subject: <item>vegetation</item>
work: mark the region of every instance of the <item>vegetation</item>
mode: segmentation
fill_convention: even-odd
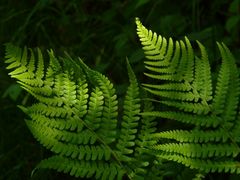
[[[160,146],[156,146],[158,157],[173,160],[179,159],[178,151],[171,151],[172,157],[165,149],[175,149],[166,146],[180,146],[185,145],[201,149],[197,143],[201,144],[204,142],[208,148],[214,142],[215,146],[210,148],[217,149],[223,142],[228,146],[220,153],[213,153],[212,162],[227,160],[232,163],[234,157],[238,155],[238,150],[231,146],[231,142],[237,142],[237,140],[226,137],[219,137],[219,130],[234,130],[237,125],[234,118],[236,113],[235,105],[238,101],[237,83],[234,84],[231,80],[238,82],[233,72],[239,72],[234,63],[224,63],[233,58],[224,44],[219,44],[220,55],[215,51],[215,40],[224,41],[238,59],[239,55],[239,40],[238,36],[239,30],[239,16],[238,1],[214,1],[208,2],[208,8],[204,8],[206,4],[202,1],[190,1],[179,4],[174,1],[170,3],[163,1],[143,1],[122,2],[118,1],[95,1],[73,1],[69,2],[59,1],[39,1],[35,4],[28,3],[2,2],[2,21],[1,38],[2,44],[9,41],[21,46],[26,45],[30,47],[39,46],[44,49],[53,48],[58,55],[65,51],[71,55],[63,56],[66,60],[75,59],[75,56],[84,57],[84,62],[96,70],[91,70],[81,63],[79,74],[85,73],[91,93],[89,93],[90,101],[96,99],[101,107],[98,111],[104,110],[108,97],[114,102],[115,92],[119,99],[119,113],[123,124],[131,122],[123,115],[127,113],[127,100],[131,101],[132,96],[138,94],[136,90],[136,80],[130,78],[130,85],[128,89],[128,76],[118,76],[125,73],[125,57],[127,56],[139,81],[149,83],[144,85],[145,89],[151,92],[156,92],[155,80],[151,83],[142,76],[144,69],[142,64],[144,55],[137,42],[133,17],[145,15],[141,18],[145,24],[150,24],[154,30],[166,37],[181,38],[184,34],[191,40],[197,39],[203,41],[209,52],[210,64],[212,68],[212,79],[199,75],[200,85],[191,79],[191,72],[187,72],[186,77],[182,73],[181,77],[188,78],[191,86],[190,94],[195,89],[199,96],[188,100],[197,105],[194,110],[189,107],[185,99],[180,98],[175,101],[168,101],[169,94],[158,88],[158,95],[165,97],[164,101],[158,98],[154,108],[159,111],[153,114],[163,118],[161,123],[157,124],[158,132],[164,132],[156,135],[157,138],[174,137],[173,133],[182,133],[180,137],[184,137],[193,131],[201,132],[212,131],[216,138],[210,141],[203,139],[196,141],[196,133],[189,139],[176,139],[179,143],[172,144],[162,138]],[[40,160],[51,155],[37,144],[27,129],[25,123],[20,119],[24,119],[23,113],[16,108],[17,103],[27,106],[36,101],[28,94],[22,91],[20,87],[7,77],[7,71],[2,68],[0,72],[1,82],[0,92],[2,93],[1,107],[1,130],[0,165],[2,170],[1,179],[29,179],[31,172]],[[199,178],[203,176],[208,179],[213,177],[239,179],[238,175],[222,174],[204,174],[210,171],[214,172],[211,167],[201,169],[200,174],[176,163],[166,161],[163,166],[159,165],[157,170],[152,170],[159,172],[159,176],[183,179]],[[194,124],[185,126],[168,120],[169,118],[177,120],[175,116],[169,117],[169,113],[163,113],[176,108],[188,114],[193,113],[203,116],[212,115],[231,121],[220,125],[213,121],[209,124]],[[115,85],[116,92],[111,88],[112,98],[105,96],[103,84],[98,80],[93,80],[87,78],[89,73],[97,74],[106,83],[111,87],[110,82],[96,71],[106,74]],[[67,70],[78,67],[62,61],[59,66],[63,72],[58,79],[64,79],[71,83],[76,81],[75,76]],[[33,179],[61,179],[72,178],[62,174],[46,171],[38,171],[34,174]],[[198,157],[203,164],[206,153],[194,154],[184,152],[181,157]],[[180,41],[180,50],[187,48],[187,57],[191,57],[191,49],[187,38],[185,42]],[[63,99],[55,102],[65,104],[71,103],[68,107],[72,108],[76,102],[71,102],[71,97],[67,103],[65,95],[58,95]],[[121,142],[131,141],[123,136],[119,136],[122,141],[118,140],[116,148],[122,150]],[[8,45],[9,55],[20,52],[18,48]],[[237,168],[227,169],[215,168],[216,171],[226,171],[237,172]],[[148,62],[149,76],[157,71]],[[226,95],[227,92],[233,99],[215,98],[221,94]],[[22,107],[24,111],[32,112],[32,117],[37,114],[34,108],[26,109]],[[200,59],[204,59],[205,52],[201,44],[199,44],[203,57],[196,54]],[[36,126],[29,121],[28,125],[33,133]],[[134,163],[129,163],[127,172],[133,171]],[[215,87],[223,87],[229,82],[233,84],[224,90]],[[170,86],[180,91],[188,92],[189,89],[179,89],[179,86]],[[187,64],[200,72],[199,65]],[[73,91],[62,84],[63,92]],[[23,83],[27,91],[32,91],[28,83]],[[207,109],[203,101],[215,106]],[[219,106],[219,101],[230,105],[225,107]],[[152,119],[148,116],[153,113],[144,113],[142,117]],[[45,144],[45,146],[54,151],[59,150]],[[36,75],[41,79],[41,67]],[[220,61],[219,56],[223,57],[223,64],[219,66]],[[45,67],[54,67],[57,71],[56,63]],[[86,118],[86,122],[93,117],[94,113]],[[198,169],[198,167],[194,167],[180,160],[185,165]],[[207,83],[206,89],[201,87],[202,83]],[[49,51],[50,59],[56,57]],[[168,105],[163,108],[159,101]],[[42,58],[38,49],[38,60]],[[43,64],[47,64],[45,53]],[[185,103],[184,107],[180,105],[182,99]],[[39,139],[43,144],[47,142],[43,139]],[[139,157],[136,153],[129,157]],[[52,87],[50,79],[47,86]],[[167,131],[174,128],[180,130],[172,131]],[[167,107],[174,104],[179,107]],[[130,177],[134,177],[134,173],[129,173]],[[61,141],[70,142],[69,138]],[[128,65],[129,75],[132,71]],[[221,80],[223,73],[227,75]],[[119,155],[123,161],[125,156]],[[143,100],[148,103],[150,98]],[[51,69],[46,73],[51,75]],[[45,97],[50,89],[46,90]],[[139,121],[138,114],[135,120]],[[230,68],[235,71],[228,72]],[[233,153],[226,154],[228,150]],[[186,118],[186,114],[180,114]],[[124,133],[123,129],[118,133]],[[86,88],[84,83],[81,87]],[[40,118],[35,116],[35,120]],[[127,90],[127,96],[124,95]]]

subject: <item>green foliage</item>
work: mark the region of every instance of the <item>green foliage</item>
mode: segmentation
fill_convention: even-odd
[[[127,55],[139,82],[155,84],[156,80],[146,82],[146,78],[142,76],[144,69],[143,62],[144,54],[137,44],[134,22],[134,17],[139,16],[144,24],[165,37],[180,38],[185,35],[192,41],[197,39],[202,42],[207,49],[211,49],[208,53],[211,67],[213,87],[214,91],[220,57],[215,46],[215,40],[223,41],[231,50],[238,61],[240,53],[239,22],[238,18],[239,14],[239,0],[228,1],[222,0],[202,1],[198,0],[184,1],[180,2],[176,0],[168,1],[142,0],[122,1],[118,0],[112,1],[96,1],[90,0],[74,1],[66,1],[62,0],[56,1],[49,0],[31,1],[1,0],[0,5],[0,25],[0,44],[11,42],[19,46],[38,47],[45,49],[53,48],[57,55],[66,50],[72,57],[79,56],[84,58],[84,62],[96,70],[108,76],[116,89],[116,93],[119,104],[118,109],[119,116],[118,120],[122,121],[122,107],[125,91],[128,85],[128,78],[125,66],[125,59]],[[32,170],[40,160],[52,154],[38,144],[31,135],[23,119],[25,115],[16,107],[17,103],[25,106],[37,101],[25,91],[21,90],[19,84],[16,85],[15,81],[8,76],[3,61],[0,61],[0,167],[0,179],[18,180],[28,180]],[[215,141],[225,141],[226,136],[223,130],[217,131],[209,126],[209,133],[204,131],[201,135],[188,136],[196,130],[191,130],[191,126],[161,118],[157,126],[155,120],[145,123],[147,131],[153,122],[153,128],[158,128],[161,132],[165,130],[176,131],[175,137],[182,141],[198,141],[198,137],[202,142]],[[198,172],[190,170],[173,161],[164,162],[163,167],[159,161],[149,161],[158,165],[151,168],[155,173],[149,172],[149,179],[157,179],[156,171],[160,179],[162,175],[168,179],[191,179],[195,177],[201,177]],[[31,179],[43,180],[77,179],[67,175],[53,171],[40,170]],[[239,179],[239,175],[210,173],[205,175],[206,179]],[[99,91],[90,88],[86,94],[90,96],[86,100],[95,95],[101,97]],[[168,106],[161,104],[156,104],[156,110],[171,110]],[[5,46],[0,46],[0,59],[4,59]],[[97,122],[101,115],[97,111],[87,118],[95,117]],[[137,137],[143,140],[149,137],[147,132]],[[154,111],[143,104],[142,109],[146,107],[146,111]],[[84,112],[84,106],[79,106],[79,111]],[[204,137],[209,134],[211,139]],[[120,131],[118,122],[117,132]],[[48,58],[44,58],[45,65]],[[168,131],[163,135],[168,136]],[[165,138],[160,141],[165,143]],[[146,120],[151,117],[145,116]],[[192,43],[194,49],[196,44]],[[92,111],[95,106],[91,106]]]
[[[178,162],[192,169],[196,169],[203,173],[216,172],[221,172],[240,173],[239,162],[237,157],[240,153],[239,140],[239,100],[240,86],[239,71],[236,66],[234,57],[224,43],[217,43],[222,59],[221,65],[215,85],[212,82],[210,67],[207,53],[203,45],[197,41],[201,56],[195,55],[191,44],[185,36],[185,41],[182,40],[174,42],[171,38],[167,39],[145,28],[140,21],[136,18],[137,28],[137,32],[141,42],[146,56],[145,66],[148,71],[144,74],[152,79],[156,79],[153,84],[149,82],[143,85],[145,90],[159,97],[159,102],[163,105],[167,107],[167,111],[155,111],[143,112],[142,115],[149,116],[178,121],[187,124],[192,125],[187,129],[183,126],[179,129],[164,131],[155,134],[152,138],[159,141],[159,142],[152,146],[153,153],[159,160],[164,159]]]
[[[127,66],[130,82],[124,102],[124,110],[122,119],[120,122],[120,132],[117,128],[118,122],[118,102],[113,85],[105,76],[96,71],[92,70],[81,60],[77,63],[68,56],[61,58],[57,58],[51,49],[45,56],[38,48],[36,51],[27,48],[21,49],[11,44],[6,44],[6,50],[5,63],[9,64],[6,68],[12,71],[8,74],[17,80],[21,87],[34,96],[37,101],[30,106],[19,106],[28,116],[26,123],[34,137],[46,148],[53,152],[55,155],[39,163],[36,168],[48,168],[69,174],[76,177],[84,177],[88,178],[93,177],[97,179],[122,179],[125,175],[131,179],[143,176],[148,178],[149,174],[145,167],[151,167],[150,161],[154,158],[145,152],[146,147],[150,144],[154,144],[152,140],[147,141],[147,137],[155,132],[154,122],[154,118],[145,118],[141,119],[139,114],[141,109],[139,90],[137,80],[127,60]],[[144,109],[152,110],[152,105],[148,103],[144,105]],[[49,62],[44,61],[48,56]],[[154,171],[149,175],[153,176]]]

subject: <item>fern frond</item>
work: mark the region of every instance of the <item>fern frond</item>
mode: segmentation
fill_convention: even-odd
[[[77,177],[81,177],[81,178],[85,177],[89,178],[94,177],[97,179],[105,179],[114,180],[116,179],[121,180],[125,172],[121,168],[120,166],[115,163],[107,163],[100,161],[80,161],[63,157],[61,156],[54,156],[52,157],[41,161],[36,168],[36,169],[43,168],[53,169],[58,171],[59,172],[69,173],[71,175]]]
[[[214,112],[217,113],[224,113],[223,117],[227,119],[229,121],[233,121],[235,118],[237,111],[237,106],[239,102],[240,87],[239,72],[235,63],[235,60],[233,56],[227,47],[222,42],[221,46],[218,42],[218,46],[223,60],[222,65],[222,67],[219,73],[218,82],[216,89],[213,106],[218,110]]]
[[[127,90],[123,104],[123,116],[118,116],[118,101],[115,88],[108,78],[100,73],[89,68],[83,61],[79,59],[79,64],[67,54],[63,57],[57,58],[51,49],[45,55],[39,48],[33,50],[26,47],[22,49],[11,44],[6,45],[5,61],[11,77],[16,79],[21,86],[38,101],[27,107],[19,106],[28,116],[26,123],[32,134],[43,146],[51,151],[56,155],[40,162],[36,169],[43,168],[55,169],[60,172],[68,173],[76,177],[103,179],[123,179],[125,175],[130,179],[154,179],[163,178],[161,174],[166,161],[174,161],[182,164],[198,173],[195,177],[201,177],[202,173],[217,172],[227,172],[240,174],[240,164],[238,158],[240,151],[240,122],[239,104],[240,86],[239,72],[234,58],[230,51],[224,43],[217,43],[222,61],[215,86],[212,81],[210,63],[204,46],[197,41],[200,52],[200,58],[195,53],[191,43],[186,36],[183,40],[175,41],[171,38],[167,39],[143,26],[139,19],[136,19],[137,33],[141,41],[146,58],[144,63],[146,68],[145,75],[154,81],[141,84],[145,90],[157,98],[152,101],[161,103],[162,110],[153,108],[153,104],[149,102],[144,102],[141,108],[140,90],[137,79],[128,61],[127,67],[130,84]],[[187,125],[182,128],[172,130],[157,132],[158,125],[156,121],[160,119],[177,121]]]
[[[145,54],[147,54],[149,59],[154,59],[152,60],[159,59],[163,59],[164,56],[166,52],[166,39],[161,37],[162,36],[157,36],[157,34],[152,32],[153,31],[148,31],[141,23],[139,20],[136,21],[137,25],[137,32],[139,36],[141,41],[142,41],[142,45],[144,46]]]
[[[160,90],[175,90],[184,91],[188,91],[192,88],[191,87],[189,83],[182,84],[184,83],[177,83],[161,84],[156,84],[158,85],[152,84],[145,84],[143,83],[142,85],[149,88]]]
[[[158,139],[160,140],[162,138],[168,139],[172,139],[181,142],[199,143],[216,142],[221,142],[225,143],[230,138],[229,136],[225,134],[223,129],[219,129],[221,130],[209,130],[205,131],[201,130],[173,130],[156,133],[150,138],[154,139]]]
[[[203,100],[204,101],[210,101],[212,98],[212,88],[211,71],[207,53],[204,46],[198,41],[197,41],[199,48],[201,52],[201,58],[196,57],[195,66],[195,78],[193,84],[194,88],[196,88],[200,95],[200,96]]]
[[[74,111],[76,115],[77,115],[81,118],[83,118],[85,114],[86,116],[87,110],[87,106],[88,108],[87,104],[89,95],[88,94],[88,84],[87,84],[85,79],[81,80],[83,79],[78,79],[77,82],[76,99],[78,99],[78,101],[76,102]]]
[[[35,104],[28,108],[28,112],[31,113],[42,114],[46,116],[47,117],[53,117],[70,118],[73,114],[73,110],[70,108],[66,106],[64,107],[53,106],[47,105],[43,103],[39,103]]]
[[[240,85],[239,72],[236,65],[234,57],[224,43],[217,43],[220,54],[222,58],[222,62],[215,87],[213,87],[210,64],[205,48],[201,43],[197,41],[198,46],[200,50],[201,57],[196,56],[192,48],[190,41],[185,37],[185,41],[161,41],[160,48],[156,46],[156,41],[157,37],[162,37],[158,39],[166,39],[145,28],[137,18],[136,20],[138,35],[143,46],[146,56],[145,64],[148,71],[144,74],[151,79],[155,79],[156,84],[144,83],[144,89],[152,94],[161,98],[160,100],[153,100],[167,106],[167,111],[146,111],[140,114],[149,117],[155,117],[177,121],[192,125],[193,128],[164,131],[148,137],[153,140],[158,140],[158,142],[152,146],[153,151],[153,155],[157,153],[159,158],[175,161],[191,168],[194,168],[206,173],[211,172],[223,172],[240,173],[239,167],[239,163],[235,158],[240,154],[239,139],[239,101]],[[165,51],[160,51],[161,47],[171,47],[174,46],[171,58],[167,57]],[[149,55],[154,50],[154,54],[158,53],[158,57],[153,61]]]
[[[221,118],[214,115],[210,116],[198,115],[185,113],[172,111],[161,112],[159,111],[152,111],[150,112],[146,112],[140,113],[144,116],[151,116],[165,118],[178,121],[185,123],[192,124],[197,126],[210,127],[216,127],[224,121]]]
[[[156,129],[157,122],[155,121],[156,117],[147,117],[145,116],[141,118],[141,128],[138,134],[136,141],[135,140],[136,146],[134,156],[135,161],[133,162],[137,165],[135,165],[135,169],[139,169],[138,170],[137,176],[133,178],[140,179],[146,176],[147,180],[152,178],[152,174],[150,173],[156,173],[149,171],[154,169],[153,166],[155,165],[151,162],[153,162],[155,158],[149,154],[149,148],[157,142],[155,139],[151,139],[148,137],[152,135],[156,132],[157,128]],[[152,103],[148,102],[144,102],[143,112],[144,111],[149,111],[153,110],[153,107]],[[155,179],[158,178],[156,175]]]
[[[39,124],[45,125],[49,127],[54,128],[61,130],[77,131],[78,132],[82,131],[84,126],[83,124],[79,123],[79,118],[76,116],[68,118],[68,119],[67,123],[63,118],[57,118],[56,116],[52,118],[53,117],[47,117],[44,115],[40,113],[35,113],[30,111],[31,107],[30,108],[26,108],[22,106],[19,106],[20,109],[27,114],[29,114],[29,115],[33,121],[35,121]]]
[[[150,88],[143,88],[147,91],[155,95],[164,97],[176,100],[189,101],[198,100],[198,97],[194,97],[194,94],[191,92],[187,92],[173,91],[169,91],[161,90],[163,91],[155,90],[154,90]]]
[[[139,154],[137,153],[141,154],[144,153],[146,149],[144,149],[149,147],[149,145],[153,145],[156,144],[156,140],[148,138],[156,134],[157,127],[156,129],[157,122],[155,121],[156,119],[156,117],[147,116],[143,116],[141,121],[142,123],[141,129],[138,136],[138,141],[137,139],[136,143],[138,146],[136,149],[136,153]],[[151,111],[153,110],[153,106],[151,102],[145,102],[143,112],[147,111]]]
[[[218,145],[212,144],[203,144],[183,143],[167,143],[169,144],[165,144],[155,145],[153,148],[154,150],[161,151],[169,153],[180,154],[184,156],[185,157],[200,158],[205,159],[203,158],[220,157],[225,157],[230,156],[235,157],[239,154],[240,150],[235,144],[222,144]]]
[[[225,103],[226,97],[227,99],[227,94],[230,81],[230,67],[229,63],[226,58],[223,58],[222,61],[221,70],[220,68],[219,75],[217,81],[216,89],[214,98],[213,99],[213,109],[214,109],[216,114],[220,114],[223,113]],[[220,49],[221,54],[224,55],[224,53],[220,45],[218,43],[218,46]]]
[[[148,60],[145,61],[146,67],[148,69],[152,72],[144,74],[150,77],[157,79],[175,81],[179,81],[186,80],[190,82],[193,80],[193,75],[194,55],[192,47],[188,39],[186,37],[184,42],[182,41],[174,43],[171,37],[168,41],[163,37],[154,33],[150,30],[147,30],[138,19],[136,19],[137,29],[137,33],[143,46],[144,51]],[[186,61],[187,58],[190,61]],[[176,76],[170,76],[174,74]]]
[[[73,158],[83,159],[88,160],[94,160],[98,159],[100,160],[104,158],[105,160],[109,160],[111,153],[108,148],[107,148],[102,145],[96,146],[98,145],[89,145],[87,144],[92,144],[96,142],[96,136],[89,131],[88,131],[84,133],[82,132],[77,134],[73,133],[65,132],[62,129],[61,131],[53,128],[49,128],[48,126],[38,124],[30,121],[26,121],[27,124],[30,130],[34,136],[41,144],[55,153],[62,155],[69,156]],[[79,147],[78,144],[83,144]]]
[[[117,105],[118,105],[117,97],[115,93],[115,90],[112,83],[108,80],[108,78],[96,71],[92,70],[88,67],[80,60],[81,67],[86,71],[88,78],[94,83],[92,84],[97,84],[102,92],[103,92],[104,100],[102,120],[100,124],[99,130],[96,132],[100,135],[103,136],[105,140],[107,139],[108,143],[111,143],[115,141],[116,137],[117,118],[118,114],[117,109],[118,109]]]
[[[119,135],[119,139],[117,145],[117,147],[119,150],[120,155],[126,158],[126,162],[127,161],[131,158],[127,157],[132,154],[134,151],[133,147],[135,146],[136,135],[137,135],[140,117],[139,118],[140,108],[139,89],[137,81],[135,76],[128,61],[127,62],[128,75],[130,80],[130,84],[127,91],[124,102],[124,112],[122,120],[122,125],[121,130]]]
[[[89,101],[89,107],[88,112],[85,118],[85,122],[90,126],[91,126],[93,130],[99,129],[102,115],[104,100],[103,92],[98,88],[96,88],[91,94]]]
[[[29,117],[26,123],[34,137],[45,147],[56,155],[41,162],[36,168],[52,168],[79,177],[79,176],[87,178],[93,177],[103,179],[111,179],[122,178],[124,174],[130,179],[137,179],[150,176],[148,172],[148,168],[154,169],[151,164],[154,160],[154,156],[151,155],[149,147],[151,145],[156,144],[156,140],[148,139],[148,136],[154,134],[156,130],[156,122],[154,117],[141,117],[140,91],[136,77],[128,61],[127,66],[130,83],[125,97],[122,117],[118,117],[118,102],[114,87],[107,77],[87,67],[81,60],[79,65],[69,56],[60,60],[54,54],[52,50],[48,51],[47,55],[49,62],[45,61],[45,56],[38,48],[36,52],[33,49],[26,49],[22,50],[10,44],[7,48],[6,63],[10,64],[9,68],[14,71],[10,74],[17,79],[19,84],[27,91],[37,99],[36,103],[28,107],[19,106]],[[153,110],[152,104],[145,104],[144,110]],[[122,128],[117,130],[117,123]],[[123,121],[117,122],[118,118]],[[63,163],[69,163],[67,166]],[[17,54],[14,53],[16,49]]]
[[[196,114],[208,114],[211,110],[211,106],[206,103],[202,102],[202,103],[189,102],[177,101],[171,101],[167,100],[169,101],[161,101],[160,103],[164,104],[168,106],[174,107],[180,110],[182,110],[186,112],[192,112]]]
[[[5,62],[9,64],[7,67],[7,69],[11,69],[16,68],[22,65],[25,66],[26,66],[27,63],[26,62],[24,58],[26,53],[26,48],[24,48],[24,56],[22,56],[22,52],[21,48],[13,46],[13,45],[9,43],[10,44],[6,44],[6,52],[5,56],[6,60]],[[13,74],[15,74],[14,72]]]
[[[231,161],[233,160],[225,161],[219,161],[203,160],[192,158],[187,157],[180,155],[175,154],[171,154],[165,153],[167,154],[162,154],[157,156],[160,158],[166,159],[170,160],[175,161],[184,165],[192,169],[198,169],[207,173],[211,172],[212,173],[217,172],[222,173],[220,172],[231,173],[235,173],[240,174],[240,165],[238,161]]]
[[[56,158],[63,156],[67,160],[75,159],[81,163],[85,161],[91,161],[93,165],[95,161],[106,161],[106,165],[112,166],[110,162],[111,157],[114,162],[122,169],[121,161],[111,147],[106,144],[113,142],[116,137],[117,113],[117,99],[112,83],[104,76],[99,73],[89,69],[85,69],[86,73],[85,75],[80,66],[75,64],[70,57],[62,58],[63,66],[60,62],[54,55],[52,51],[48,51],[49,63],[44,61],[44,56],[38,48],[35,56],[35,52],[31,49],[27,50],[26,47],[22,52],[21,49],[8,44],[6,51],[6,63],[11,64],[7,67],[14,70],[9,74],[14,78],[18,79],[18,83],[38,100],[38,102],[29,107],[19,106],[23,111],[28,114],[31,119],[25,121],[34,136],[40,143],[48,149],[57,154]],[[91,74],[89,77],[93,78],[96,83],[90,92],[88,86],[86,77]],[[96,169],[99,178],[104,178],[107,172],[105,169]],[[120,169],[115,175],[122,171]],[[111,175],[113,177],[109,171],[107,176]],[[94,168],[101,168],[99,165]],[[82,63],[83,68],[86,66]]]

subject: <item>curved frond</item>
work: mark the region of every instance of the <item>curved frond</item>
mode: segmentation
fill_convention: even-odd
[[[101,178],[113,179],[119,176],[120,178],[125,172],[124,168],[121,163],[122,161],[108,144],[114,141],[116,137],[117,113],[118,107],[117,98],[112,83],[103,75],[95,71],[89,69],[81,62],[82,67],[76,64],[70,57],[62,58],[62,63],[56,58],[51,50],[47,54],[49,62],[46,61],[45,56],[38,48],[36,52],[31,49],[24,48],[23,51],[19,48],[9,44],[6,48],[6,63],[8,63],[8,69],[13,70],[9,74],[14,78],[16,78],[21,86],[38,100],[38,102],[28,107],[18,106],[31,118],[25,122],[34,136],[42,145],[57,155],[52,159],[59,159],[59,163],[63,160],[70,163],[73,161],[79,164],[83,164],[94,167],[89,169],[89,173],[93,174],[96,173],[96,177]],[[76,176],[87,177],[93,177],[81,171],[81,166],[73,164],[68,166],[61,164],[56,164],[51,160],[47,160],[46,163],[40,163],[38,167],[47,167],[49,162],[53,163],[48,168],[55,168],[64,172],[68,172],[69,166],[75,171],[81,173]],[[90,90],[86,76],[95,81],[94,86]],[[100,163],[105,162],[101,165],[96,165],[97,161]]]
[[[172,120],[193,126],[182,129],[171,130],[159,132],[149,137],[150,140],[157,140],[158,142],[152,145],[153,153],[161,158],[181,163],[188,167],[197,169],[203,172],[223,172],[240,173],[239,168],[239,163],[236,159],[240,152],[239,141],[239,100],[240,86],[239,71],[236,65],[234,57],[224,43],[217,43],[222,60],[215,88],[213,87],[210,64],[207,53],[204,46],[198,41],[197,42],[200,52],[200,58],[195,54],[191,44],[188,39],[177,41],[170,40],[166,42],[165,38],[150,30],[144,27],[140,21],[136,18],[137,29],[137,33],[142,44],[146,57],[145,64],[146,70],[145,75],[150,79],[154,79],[153,83],[148,82],[143,84],[145,90],[149,92],[160,99],[155,101],[160,102],[162,106],[168,110],[164,111],[146,111],[141,114],[145,117],[156,117],[160,119]],[[171,56],[167,56],[166,47],[170,48]],[[155,43],[159,41],[161,45]]]

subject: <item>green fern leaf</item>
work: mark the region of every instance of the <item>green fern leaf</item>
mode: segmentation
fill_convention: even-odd
[[[61,171],[70,173],[70,169],[78,170],[79,174],[71,173],[76,176],[87,177],[95,176],[98,178],[113,179],[116,177],[122,177],[126,171],[113,149],[107,145],[116,138],[117,108],[118,110],[115,92],[111,83],[106,77],[94,71],[88,70],[97,82],[92,89],[89,97],[89,90],[86,77],[89,74],[84,74],[80,66],[76,66],[69,57],[62,59],[63,65],[61,65],[59,60],[54,56],[53,51],[48,51],[49,63],[45,62],[42,52],[37,48],[36,59],[34,50],[24,48],[23,51],[19,48],[9,44],[6,48],[6,60],[5,62],[9,64],[8,68],[13,70],[10,75],[18,80],[22,87],[36,98],[38,102],[28,107],[19,106],[32,119],[25,122],[34,136],[42,145],[57,155],[53,157],[53,161],[51,160],[42,161],[38,167],[46,167],[53,168],[52,166]],[[71,163],[66,166],[62,164],[58,165],[53,163],[55,160]],[[82,170],[80,164],[84,165],[84,161],[86,166],[93,167],[88,169],[89,172]],[[109,163],[113,157],[115,163]],[[97,162],[98,160],[100,164],[93,164]],[[30,52],[30,60],[28,54]],[[74,68],[78,68],[77,72]]]
[[[127,161],[131,159],[127,157],[129,156],[127,155],[131,155],[134,151],[133,148],[135,145],[136,134],[137,134],[138,123],[140,119],[139,115],[140,111],[140,107],[139,90],[137,81],[135,76],[128,62],[127,60],[127,63],[128,73],[130,81],[130,85],[128,88],[124,103],[124,112],[122,126],[119,137],[119,141],[118,142],[117,147],[121,156],[126,156],[126,157],[125,157]]]
[[[137,28],[137,32],[147,59],[145,64],[148,71],[144,74],[151,79],[155,79],[156,84],[148,83],[143,84],[145,90],[156,96],[162,98],[159,100],[155,100],[166,106],[167,111],[146,111],[140,114],[147,117],[155,117],[182,122],[182,123],[192,125],[192,128],[165,131],[156,133],[148,138],[151,140],[157,140],[156,144],[152,145],[153,155],[157,155],[159,160],[165,159],[181,163],[188,167],[199,170],[206,173],[211,172],[221,172],[240,173],[239,168],[239,163],[236,159],[240,152],[239,141],[239,122],[239,101],[240,85],[239,72],[235,63],[235,59],[224,43],[217,43],[220,54],[222,58],[222,62],[218,76],[216,87],[213,88],[210,66],[207,53],[203,45],[197,41],[201,54],[201,58],[195,55],[190,42],[186,37],[184,42],[182,40],[174,42],[172,39],[166,42],[165,38],[154,33],[143,26],[139,19],[136,19]],[[171,55],[169,56],[165,50],[170,49]]]
[[[88,67],[80,60],[80,64],[83,69],[85,70],[88,77],[93,84],[97,84],[102,92],[103,92],[104,99],[105,99],[103,107],[103,115],[101,123],[99,129],[98,134],[100,134],[106,139],[108,139],[108,143],[111,143],[115,141],[116,137],[117,118],[118,114],[117,109],[118,109],[117,105],[118,105],[117,97],[115,94],[115,90],[112,83],[103,75],[96,71],[92,70]]]
[[[158,155],[158,157],[170,160],[175,161],[179,163],[183,164],[192,169],[198,169],[201,171],[205,171],[206,173],[210,173],[219,172],[219,173],[223,172],[228,173],[235,173],[239,174],[240,173],[239,162],[235,161],[230,161],[232,160],[226,161],[217,161],[205,160],[189,158],[181,155],[171,154],[165,153],[167,154],[164,154]]]
[[[108,164],[101,161],[79,161],[72,159],[67,158],[60,156],[54,156],[52,157],[41,161],[36,168],[36,169],[41,168],[45,168],[57,170],[59,172],[69,173],[71,175],[77,177],[81,177],[81,178],[85,177],[89,178],[94,176],[97,179],[108,179],[110,180],[117,179],[121,180],[124,174],[124,172],[118,164],[112,163]]]
[[[171,139],[175,140],[179,142],[201,143],[214,142],[223,142],[223,143],[229,140],[229,136],[225,134],[223,129],[218,129],[220,130],[209,130],[205,131],[197,130],[190,130],[192,131],[186,130],[173,130],[156,133],[149,139],[159,139],[163,138],[167,139]]]
[[[157,171],[150,163],[155,159],[149,151],[148,146],[156,143],[156,140],[150,140],[146,137],[155,133],[155,118],[151,117],[141,117],[140,91],[135,74],[127,61],[127,66],[130,82],[124,102],[124,112],[122,117],[118,117],[118,102],[114,87],[107,77],[91,69],[80,60],[79,65],[69,56],[62,58],[57,58],[51,49],[47,55],[50,62],[47,62],[44,55],[38,48],[36,52],[34,50],[25,48],[23,50],[8,43],[6,50],[6,62],[12,71],[8,74],[17,79],[19,84],[38,101],[29,107],[19,106],[28,116],[26,123],[33,136],[45,147],[53,152],[54,156],[40,162],[36,169],[43,168],[48,168],[69,174],[76,177],[103,179],[123,179],[125,175],[130,179],[148,178]],[[152,105],[148,104],[144,109],[153,110]],[[152,168],[151,173],[148,173],[148,168]],[[121,127],[118,131],[117,127],[118,123]]]

